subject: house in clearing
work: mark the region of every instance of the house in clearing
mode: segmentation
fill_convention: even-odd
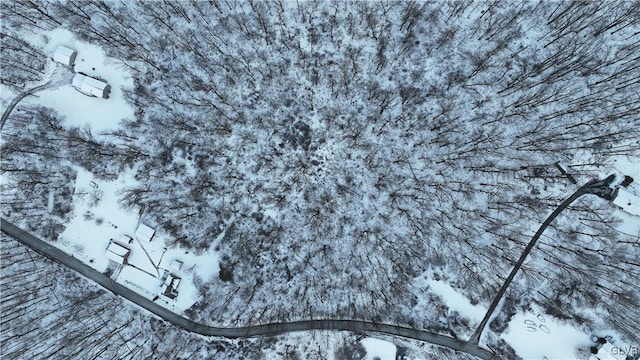
[[[634,194],[623,188],[618,188],[614,193],[613,204],[618,206],[624,211],[632,215],[640,216],[640,198]]]
[[[72,67],[74,66],[76,57],[77,55],[77,51],[65,46],[61,45],[56,48],[53,56],[53,60],[59,63],[61,63],[67,66]]]
[[[125,264],[130,253],[130,249],[118,242],[112,240],[107,248],[106,254],[107,258],[119,264]]]
[[[72,85],[80,92],[88,96],[101,98],[105,98],[105,99],[109,97],[110,87],[107,82],[90,77],[83,73],[77,73],[74,77],[72,81]]]
[[[139,241],[144,242],[150,242],[152,239],[155,233],[155,229],[152,228],[142,223],[138,226],[138,227],[135,233],[135,236]]]

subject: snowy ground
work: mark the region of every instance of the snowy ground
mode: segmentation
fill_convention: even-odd
[[[105,79],[112,85],[111,99],[98,99],[85,96],[73,89],[69,83],[39,93],[37,98],[24,99],[54,108],[64,117],[66,126],[88,126],[96,133],[116,129],[120,120],[133,117],[133,111],[123,99],[121,89],[132,86],[131,77],[116,60],[106,57],[103,49],[77,40],[66,30],[59,29],[48,33],[31,38],[31,42],[52,53],[57,45],[66,45],[79,51],[75,70]],[[135,183],[132,174],[124,173],[114,182],[102,182],[94,180],[89,172],[78,169],[74,202],[74,216],[62,236],[62,242],[67,250],[102,272],[110,266],[104,253],[110,239],[118,239],[124,234],[132,235],[139,223],[138,213],[124,211],[117,205],[118,189]],[[564,357],[573,358],[576,344],[583,343],[585,335],[556,319],[535,312],[516,314],[503,336],[523,358],[555,358]],[[189,278],[194,274],[204,278],[215,276],[218,267],[217,254],[212,252],[197,257],[181,249],[166,249],[166,235],[158,233],[150,243],[134,241],[131,245],[130,264],[157,279],[173,260],[179,259],[184,262],[183,268],[175,273],[183,279],[180,289],[177,309],[183,309],[195,301],[197,293]],[[478,322],[486,309],[473,305],[454,288],[442,281],[424,280],[430,289],[439,294],[450,309]],[[132,267],[127,267],[117,275],[119,280],[152,295],[158,286],[141,283],[150,279]],[[617,163],[616,168],[640,181],[640,173],[637,159],[621,159]],[[620,229],[626,233],[640,235],[640,226],[638,219],[618,211],[624,222]],[[310,46],[305,42],[300,46],[306,49]],[[534,343],[535,348],[527,347]],[[4,91],[1,96],[4,102]]]
[[[448,306],[452,311],[457,311],[462,316],[468,318],[474,322],[479,323],[486,312],[486,308],[478,305],[472,305],[469,299],[458,292],[450,285],[442,281],[437,281],[430,278],[427,283],[432,291],[443,298]]]
[[[508,327],[501,336],[516,352],[522,359],[574,359],[578,348],[587,348],[591,346],[590,335],[583,332],[568,324],[549,315],[536,307],[530,312],[521,312],[516,314],[510,322]],[[453,287],[443,281],[438,281],[431,278],[418,280],[425,283],[433,292],[442,297],[451,311],[456,311],[464,317],[470,319],[472,324],[479,323],[486,311],[484,307],[477,305],[472,305],[470,301]],[[640,162],[636,159],[631,159],[624,157],[620,157],[614,160],[614,168],[605,170],[607,176],[612,171],[616,171],[634,178],[634,182],[630,188],[633,193],[640,194],[638,184],[640,180]],[[618,228],[622,232],[640,237],[640,222],[638,218],[618,209],[611,205],[613,210],[623,221]],[[603,333],[611,333],[613,330],[603,330]]]
[[[161,283],[160,279],[166,269],[182,279],[178,289],[178,297],[173,301],[161,298],[157,301],[180,314],[198,300],[198,293],[193,281],[193,276],[197,275],[206,280],[218,274],[218,255],[212,251],[197,256],[190,252],[177,248],[169,248],[166,244],[167,236],[157,231],[151,242],[142,242],[137,240],[134,234],[140,222],[138,213],[124,210],[118,205],[118,191],[123,187],[136,183],[131,173],[125,172],[116,180],[111,182],[101,181],[93,178],[92,174],[77,166],[77,175],[74,196],[74,216],[61,236],[61,241],[55,244],[103,273],[110,265],[106,255],[106,250],[111,240],[119,241],[124,234],[134,239],[130,244],[126,244],[131,250],[128,261],[130,265],[116,271],[117,281],[151,299],[158,295]],[[172,269],[171,264],[175,259],[184,263],[180,270]],[[118,267],[112,262],[111,267]]]
[[[133,236],[140,222],[139,213],[123,210],[118,203],[119,190],[136,183],[132,172],[123,172],[117,180],[110,182],[94,179],[92,174],[78,166],[74,195],[74,213],[72,221],[68,223],[57,245],[99,271],[115,270],[113,277],[119,282],[150,298],[156,297],[160,291],[161,279],[167,269],[182,280],[178,288],[178,296],[174,301],[161,297],[157,301],[180,314],[197,300],[199,294],[193,283],[193,274],[207,280],[218,273],[217,254],[207,253],[197,256],[181,249],[166,247],[166,236],[158,231],[151,242],[142,243]],[[122,89],[131,88],[133,84],[131,76],[117,59],[109,58],[100,47],[78,40],[68,30],[58,29],[33,36],[26,39],[35,46],[43,48],[46,54],[52,54],[59,45],[70,47],[78,52],[73,71],[82,72],[90,76],[103,79],[111,85],[110,99],[93,98],[82,94],[71,86],[72,71],[61,64],[51,62],[47,68],[45,81],[53,81],[50,87],[22,101],[36,103],[53,109],[64,117],[63,125],[71,127],[89,127],[95,135],[118,128],[123,119],[133,118],[133,110],[122,96]],[[131,250],[127,266],[121,267],[107,259],[106,250],[111,240],[120,240],[124,234],[134,239],[128,246]],[[10,101],[13,95],[3,86],[1,97],[4,103]],[[178,270],[169,267],[174,260],[181,260],[184,265]],[[52,196],[49,200],[50,207],[55,203]]]
[[[517,313],[510,322],[508,327],[501,337],[524,359],[577,359],[576,351],[578,347],[587,348],[592,345],[589,335],[566,323],[544,313],[535,306],[532,311]],[[606,168],[603,173],[603,177],[609,175],[612,171],[633,177],[634,181],[628,190],[640,196],[638,183],[640,182],[640,160],[626,157],[619,157],[613,160],[613,168]],[[636,236],[640,239],[640,220],[637,216],[633,216],[611,205],[612,211],[623,220],[618,229],[624,233]],[[613,333],[612,329],[602,329],[603,333]]]
[[[626,157],[618,157],[613,162],[615,169],[622,174],[633,177],[635,181],[629,186],[628,190],[636,195],[640,196],[640,159],[634,159]],[[640,240],[640,218],[631,215],[618,209],[615,214],[620,217],[623,221],[619,228],[620,231],[627,234],[637,236]]]
[[[578,347],[586,347],[590,342],[590,336],[564,322],[545,314],[534,305],[531,312],[520,312],[515,315],[510,322],[508,327],[503,333],[501,337],[517,352],[515,353],[524,359],[575,359],[579,357],[575,353]]]
[[[396,346],[392,343],[382,340],[374,338],[366,338],[359,341],[365,348],[367,352],[366,360],[396,360]]]
[[[52,108],[65,117],[64,125],[80,127],[89,126],[94,134],[106,131],[117,129],[121,120],[134,118],[133,110],[123,97],[122,88],[132,88],[133,84],[132,77],[118,60],[108,57],[102,48],[76,39],[71,32],[65,29],[57,29],[42,35],[26,39],[36,46],[43,48],[46,54],[53,54],[58,45],[62,45],[75,49],[78,53],[75,63],[74,71],[84,73],[90,76],[103,79],[111,85],[111,91],[109,99],[90,97],[82,94],[72,87],[71,81],[52,87],[37,94],[37,98],[28,99],[24,101],[34,101],[43,106]],[[64,68],[63,64],[55,64],[60,68]]]
[[[520,357],[527,360],[540,359],[544,360],[559,359],[573,359],[584,358],[583,354],[578,353],[578,349],[586,351],[595,344],[591,337],[605,336],[608,342],[598,353],[599,360],[612,359],[625,359],[619,354],[637,352],[637,348],[619,341],[619,336],[613,329],[604,329],[598,334],[587,334],[555,318],[542,313],[540,309],[534,306],[529,312],[520,312],[515,315],[502,335],[503,339],[509,343]]]
[[[137,214],[124,211],[118,205],[117,190],[126,184],[136,183],[131,173],[124,173],[116,180],[112,182],[105,182],[94,179],[92,174],[80,167],[76,167],[77,173],[74,195],[74,213],[73,220],[67,224],[65,230],[62,234],[60,243],[67,247],[63,250],[69,251],[99,271],[103,272],[107,269],[108,261],[104,254],[110,239],[119,240],[122,234],[133,234],[137,226],[138,220]]]

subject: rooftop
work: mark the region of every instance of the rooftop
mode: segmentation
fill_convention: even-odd
[[[141,223],[135,233],[136,238],[140,241],[143,241],[150,242],[155,233],[155,229],[152,228],[142,223]]]
[[[72,65],[75,59],[77,53],[75,50],[62,45],[61,45],[56,48],[53,57],[54,61],[68,65]]]
[[[107,249],[106,255],[108,259],[109,259],[122,264],[129,253],[131,250],[116,242],[111,241]]]
[[[160,280],[156,277],[133,266],[124,266],[118,276],[117,281],[129,288],[150,299],[157,296],[160,284]]]
[[[105,94],[108,85],[106,82],[96,79],[90,77],[86,75],[81,73],[77,73],[74,77],[71,84],[81,92],[87,95],[102,98],[106,95]]]

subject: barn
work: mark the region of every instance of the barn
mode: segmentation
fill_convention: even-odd
[[[65,65],[70,67],[74,67],[76,57],[77,55],[77,51],[65,46],[61,45],[56,48],[53,56],[53,60],[57,62]]]
[[[108,84],[104,81],[92,78],[82,73],[77,73],[74,77],[72,81],[72,85],[79,91],[84,94],[89,96],[103,98],[108,98],[110,88]]]

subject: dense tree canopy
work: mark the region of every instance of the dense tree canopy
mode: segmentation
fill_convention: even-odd
[[[558,161],[567,162],[580,183],[597,176],[615,155],[638,156],[640,95],[636,90],[640,77],[640,8],[637,2],[305,2],[92,2],[74,1],[66,3],[2,4],[6,24],[17,31],[64,26],[122,61],[135,78],[135,88],[125,94],[137,113],[111,136],[115,144],[91,142],[108,150],[93,154],[103,161],[95,174],[112,174],[125,166],[133,168],[142,185],[125,189],[120,197],[124,207],[139,207],[180,244],[198,251],[212,247],[224,254],[220,282],[201,284],[203,301],[191,310],[192,318],[205,321],[250,322],[323,316],[377,319],[446,330],[452,315],[437,296],[430,299],[433,309],[422,309],[420,275],[436,273],[477,303],[488,303],[541,220],[575,188],[553,165]],[[616,232],[611,207],[599,199],[588,199],[570,209],[541,243],[514,292],[551,309],[592,328],[595,320],[572,314],[568,309],[599,306],[600,315],[639,307],[638,292],[626,290],[638,285],[637,242]],[[640,329],[622,316],[606,320],[630,336]],[[475,324],[467,324],[457,331],[468,332]],[[78,139],[91,137],[76,129]]]

